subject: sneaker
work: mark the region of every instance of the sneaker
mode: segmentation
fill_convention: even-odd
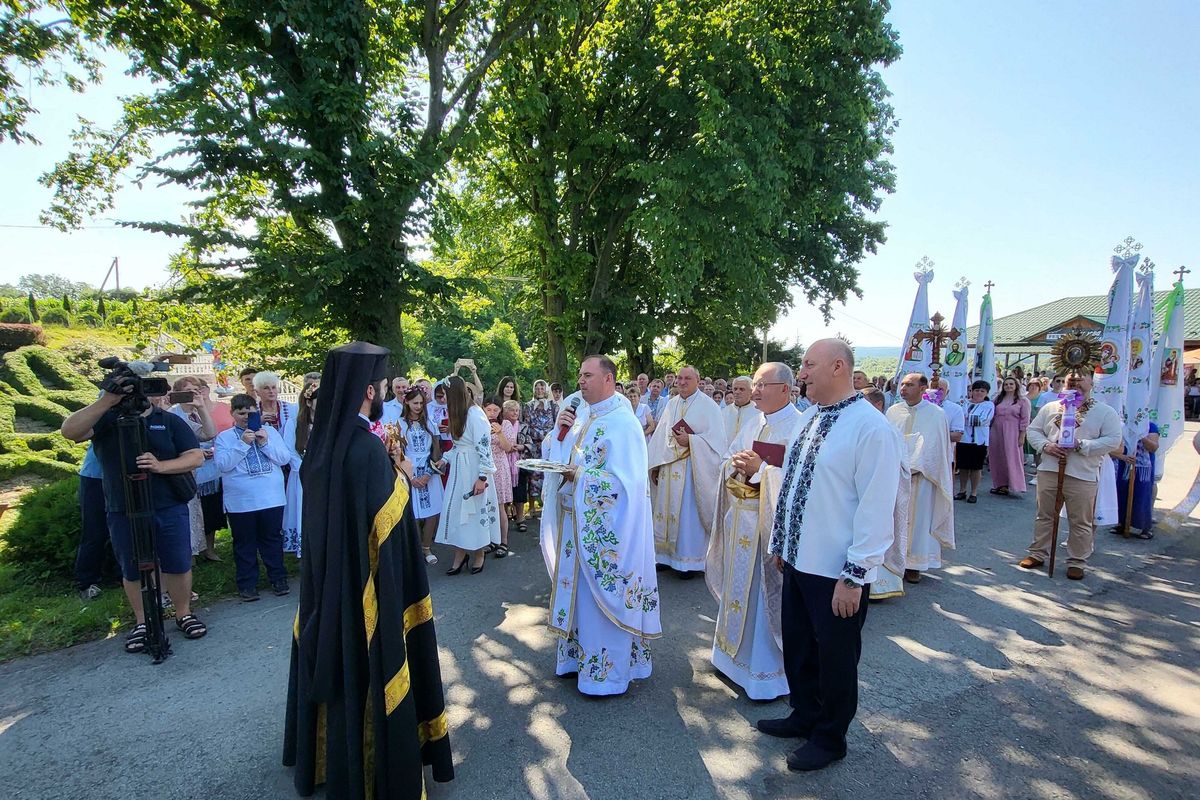
[[[86,588],[79,591],[79,596],[82,601],[86,602],[99,597],[102,591],[100,587],[95,584],[91,584]]]
[[[244,602],[252,602],[260,600],[260,596],[257,590],[250,591],[239,591],[239,597]]]
[[[284,596],[290,594],[290,587],[286,581],[282,581],[272,585],[273,592],[277,596]]]

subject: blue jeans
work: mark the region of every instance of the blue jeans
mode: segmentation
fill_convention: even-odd
[[[262,560],[269,581],[273,585],[287,582],[287,574],[283,561],[283,544],[282,527],[284,506],[279,506],[247,512],[227,512],[233,544],[236,569],[236,581],[239,592],[255,592],[259,578],[258,557]]]

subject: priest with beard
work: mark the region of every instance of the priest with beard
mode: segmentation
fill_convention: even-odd
[[[920,582],[922,571],[940,568],[942,547],[954,549],[955,545],[952,493],[950,429],[944,411],[923,397],[930,382],[922,373],[911,373],[904,376],[899,387],[902,402],[895,403],[887,412],[887,419],[904,440],[906,458],[911,474],[908,549],[905,561],[904,581],[913,584]]]
[[[356,342],[329,352],[325,362],[315,420],[300,474],[304,489],[305,556],[301,563],[300,607],[294,624],[283,763],[295,767],[294,782],[300,796],[311,796],[317,786],[325,786],[325,796],[335,800],[396,799],[417,800],[426,796],[424,765],[431,765],[434,781],[451,781],[453,771],[430,596],[418,529],[410,505],[410,483],[399,447],[391,454],[368,426],[382,416],[389,350],[368,343]]]
[[[781,616],[782,573],[768,560],[767,551],[783,478],[782,457],[787,445],[799,431],[802,414],[789,400],[795,374],[785,363],[773,362],[762,365],[755,374],[751,396],[756,411],[729,447],[720,474],[722,481],[706,563],[705,582],[719,604],[711,662],[720,672],[743,688],[750,699],[767,701],[789,694],[782,647]],[[775,465],[763,459],[763,452],[769,457],[776,452]]]
[[[677,394],[671,397],[648,446],[656,557],[658,563],[674,569],[685,579],[704,569],[709,535],[715,515],[720,465],[728,445],[724,421],[716,402],[699,390],[699,375],[694,367],[686,366],[679,370],[676,380]]]

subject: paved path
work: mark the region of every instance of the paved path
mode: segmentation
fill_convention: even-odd
[[[430,798],[535,798],[539,800],[651,798],[1064,798],[1117,800],[1195,798],[1200,779],[1200,538],[1196,518],[1167,515],[1190,490],[1197,462],[1189,450],[1163,485],[1164,530],[1150,543],[1099,534],[1097,552],[1082,583],[1016,569],[1029,535],[1034,499],[984,495],[975,507],[957,502],[959,548],[948,565],[900,598],[871,606],[866,626],[860,713],[850,732],[850,757],[820,774],[791,775],[783,763],[791,744],[756,734],[753,720],[785,713],[785,703],[755,704],[714,673],[708,661],[716,608],[702,583],[662,576],[665,637],[655,647],[655,675],[620,698],[597,701],[578,696],[572,682],[553,678],[553,641],[543,626],[547,582],[532,532],[513,535],[517,555],[505,561],[489,560],[482,575],[431,576],[457,771],[455,783],[431,786]],[[278,766],[293,598],[270,599],[254,604],[223,603],[205,612],[211,635],[197,643],[175,638],[176,654],[162,667],[122,653],[118,639],[94,643],[0,666],[0,797],[25,800],[179,797],[243,800],[293,797],[289,772]]]

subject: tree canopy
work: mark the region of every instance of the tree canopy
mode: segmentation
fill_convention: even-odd
[[[120,176],[187,187],[197,197],[186,220],[131,220],[129,224],[182,239],[174,267],[183,278],[183,295],[243,307],[275,327],[368,339],[393,347],[400,361],[454,359],[404,337],[404,319],[416,335],[470,323],[476,340],[523,353],[512,369],[545,367],[558,380],[586,352],[622,353],[634,372],[649,368],[657,345],[675,343],[686,358],[711,369],[749,367],[761,349],[760,334],[791,301],[792,290],[824,309],[858,291],[855,265],[884,239],[884,224],[873,215],[894,180],[887,158],[894,119],[878,69],[901,53],[881,0],[373,0],[165,0],[147,4],[97,0],[8,0],[1,23],[0,135],[27,139],[30,106],[19,106],[19,63],[37,67],[48,80],[57,59],[80,64],[76,85],[95,75],[89,46],[121,51],[154,89],[124,101],[120,122],[105,130],[81,119],[76,148],[43,180],[56,194],[45,220],[67,229],[110,207]],[[461,307],[486,298],[486,313]]]

